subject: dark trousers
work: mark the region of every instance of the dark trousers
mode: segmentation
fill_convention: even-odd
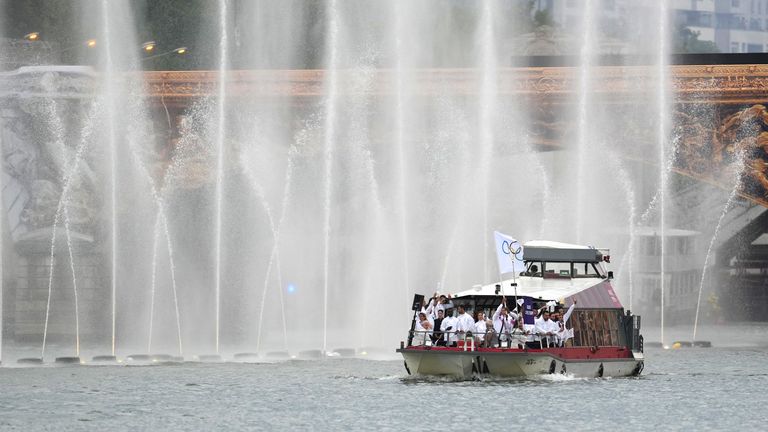
[[[444,346],[446,345],[446,341],[444,340],[442,332],[434,332],[437,333],[433,335],[433,341],[436,346]]]

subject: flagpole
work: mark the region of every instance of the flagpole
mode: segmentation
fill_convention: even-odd
[[[516,310],[519,305],[517,303],[517,271],[515,268],[515,258],[513,258],[512,253],[512,248],[510,245],[509,252],[509,257],[512,261],[512,285],[515,289],[515,308]]]
[[[513,275],[513,281],[512,286],[514,287],[515,303],[515,308],[516,310],[519,305],[517,303],[518,299],[517,292],[516,273],[515,266],[515,259],[512,259]]]
[[[517,303],[518,299],[517,292],[516,271],[515,266],[516,257],[516,253],[513,253],[512,245],[510,243],[510,252],[509,256],[511,260],[512,264],[513,274],[513,278],[512,286],[514,287],[515,303],[515,308],[516,310],[519,305]]]
[[[512,286],[514,287],[515,295],[515,302],[517,303],[518,297],[517,299],[516,264],[517,252],[514,248],[513,244],[521,244],[516,239],[494,230],[494,238],[497,250],[496,253],[499,266],[500,290],[501,295],[505,295],[503,283],[503,274],[508,272],[504,272],[504,270],[508,270],[509,268],[504,261],[503,255],[507,255],[511,261],[512,277]]]

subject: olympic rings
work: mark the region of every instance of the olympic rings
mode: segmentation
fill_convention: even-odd
[[[502,243],[501,248],[503,253],[509,255],[514,255],[517,259],[521,259],[518,256],[522,249],[520,245],[519,247],[519,242],[516,241],[511,243],[506,240],[505,239]],[[512,245],[513,245],[518,243],[518,247],[514,250],[512,250]]]

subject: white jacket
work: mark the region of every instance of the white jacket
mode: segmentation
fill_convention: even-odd
[[[477,337],[482,339],[487,331],[487,327],[485,321],[486,320],[479,320],[475,323],[474,324],[473,335]]]
[[[512,332],[515,328],[515,321],[512,316],[508,314],[505,318],[501,315],[501,311],[503,307],[503,302],[497,308],[493,315],[492,319],[494,324],[494,329],[497,334],[508,333]]]
[[[462,333],[470,332],[474,331],[475,322],[473,318],[469,314],[465,312],[457,317],[457,326],[456,330]],[[463,337],[464,335],[460,333],[459,337]]]
[[[458,339],[455,333],[454,333],[457,329],[458,323],[458,319],[452,316],[450,316],[443,319],[440,330],[444,333],[444,340],[447,342],[456,342]],[[448,327],[452,327],[449,331]],[[444,332],[452,332],[450,334]]]

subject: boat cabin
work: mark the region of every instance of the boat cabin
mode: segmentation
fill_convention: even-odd
[[[610,255],[604,254],[602,250],[573,245],[563,245],[566,247],[558,247],[547,244],[555,242],[535,242],[533,246],[526,246],[523,252],[525,269],[519,276],[550,278],[606,278],[611,277],[612,273],[606,270],[602,262],[610,262]]]

